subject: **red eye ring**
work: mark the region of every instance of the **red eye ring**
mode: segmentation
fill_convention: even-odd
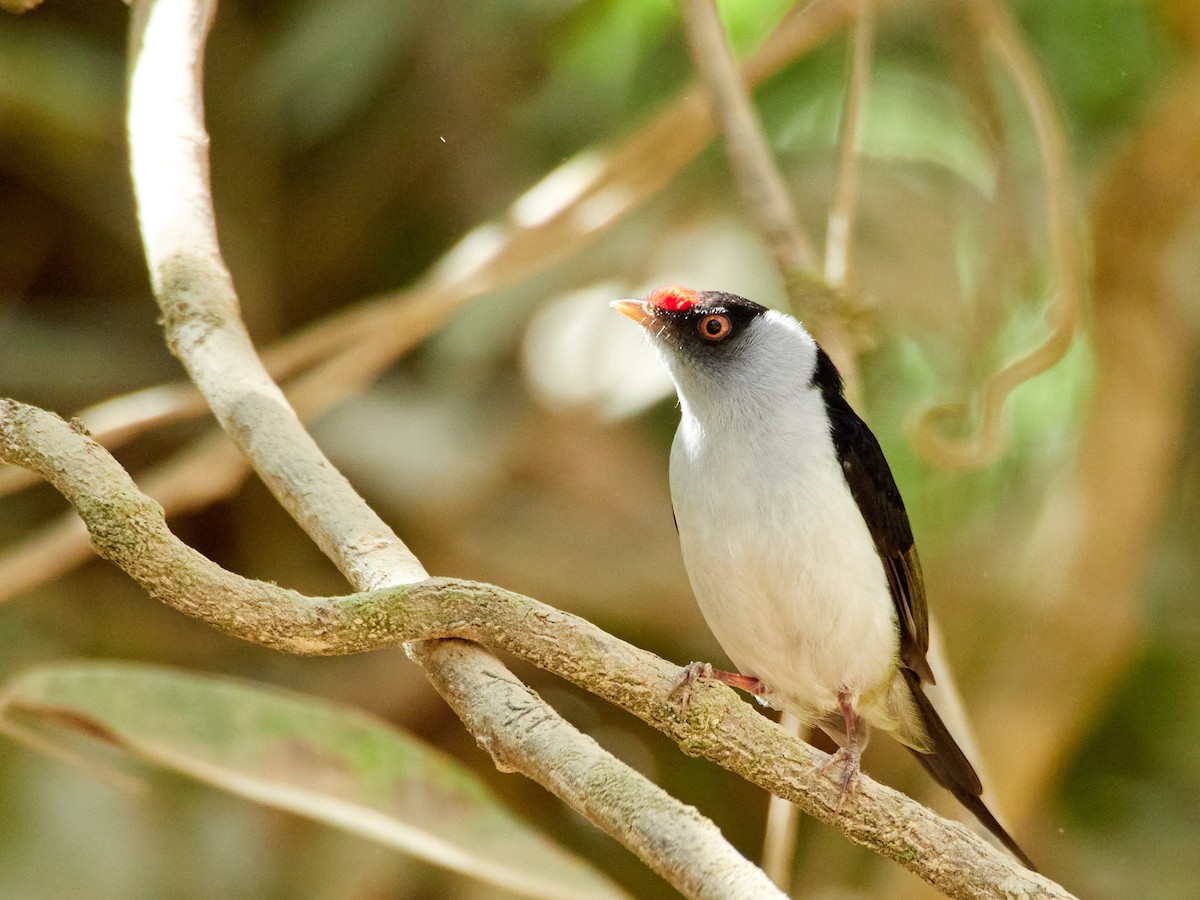
[[[727,338],[732,331],[732,323],[727,315],[716,313],[704,316],[699,322],[697,328],[698,333],[704,340],[715,343]]]

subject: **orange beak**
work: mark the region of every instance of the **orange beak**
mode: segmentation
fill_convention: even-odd
[[[656,318],[654,310],[646,301],[626,299],[611,302],[610,306],[634,322],[644,327],[649,326]]]

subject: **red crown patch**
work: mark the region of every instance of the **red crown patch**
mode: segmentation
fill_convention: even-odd
[[[698,302],[698,295],[696,291],[676,286],[668,286],[653,291],[647,298],[647,302],[653,307],[667,311],[676,312],[686,311]]]

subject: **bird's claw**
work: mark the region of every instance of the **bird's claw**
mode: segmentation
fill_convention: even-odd
[[[680,675],[668,693],[668,697],[678,695],[680,714],[686,714],[689,707],[693,690],[697,682],[713,678],[713,668],[711,663],[699,662],[692,662],[681,670]]]
[[[834,811],[840,813],[849,794],[857,784],[860,772],[860,760],[861,754],[858,748],[851,747],[841,747],[819,768],[822,772],[836,765],[841,764],[843,768],[838,799]]]

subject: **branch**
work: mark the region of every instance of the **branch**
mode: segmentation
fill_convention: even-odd
[[[867,90],[869,86],[875,15],[872,0],[860,0],[853,30],[848,81],[842,112],[842,128],[839,140],[838,172],[828,217],[824,265],[824,276],[828,285],[837,290],[845,289],[850,280],[851,267],[850,263],[856,217],[860,133],[865,114]]]
[[[690,754],[702,756],[791,801],[807,813],[841,830],[853,841],[893,859],[950,896],[965,898],[1070,898],[1060,886],[1028,870],[966,829],[865,776],[840,813],[836,808],[840,784],[835,774],[819,770],[827,756],[790,736],[723,685],[712,683],[698,689],[684,719],[667,695],[678,675],[679,667],[612,636],[588,622],[533,599],[491,585],[441,578],[339,597],[314,597],[229,573],[177,539],[167,527],[160,507],[140,492],[118,463],[91,438],[49,413],[11,401],[0,401],[0,459],[33,469],[52,483],[84,516],[96,551],[125,570],[157,600],[241,639],[291,653],[326,655],[360,652],[433,638],[464,638],[515,654],[612,702],[668,735]],[[504,766],[524,761],[521,738],[489,746]],[[487,717],[489,709],[505,710],[503,697],[471,694],[469,715]],[[450,695],[466,697],[464,681],[439,667],[435,678]],[[456,659],[466,651],[457,644],[423,644],[411,652],[421,662],[432,647]],[[491,717],[489,727],[511,737],[514,726],[511,711]],[[558,749],[549,765],[552,774],[570,754]],[[547,705],[538,713],[558,718]],[[583,800],[597,801],[585,788]]]
[[[203,125],[202,68],[204,43],[216,4],[205,0],[163,0],[137,3],[131,25],[128,124],[132,174],[140,224],[152,286],[162,314],[168,344],[205,397],[222,427],[244,448],[267,487],[351,581],[373,586],[424,577],[424,568],[324,456],[258,358],[242,322],[232,280],[219,251],[208,174],[208,139]],[[320,509],[300,498],[321,496]]]
[[[429,668],[432,683],[503,771],[536,771],[534,778],[609,834],[621,835],[651,867],[688,897],[715,898],[784,898],[765,875],[737,853],[708,818],[654,786],[648,788],[644,777],[606,752],[588,736],[581,736],[535,693],[475,643],[447,640],[410,645],[410,657]],[[521,723],[517,730],[509,726],[514,719]],[[519,754],[515,760],[507,755],[514,751]]]
[[[729,51],[725,33],[713,0],[681,0],[680,8],[692,62],[706,87],[713,113],[723,132],[732,170],[737,180],[748,215],[772,254],[781,273],[790,276],[816,269],[816,255],[811,243],[801,228],[786,186],[772,159],[765,135],[751,107],[747,90],[737,66]]]

